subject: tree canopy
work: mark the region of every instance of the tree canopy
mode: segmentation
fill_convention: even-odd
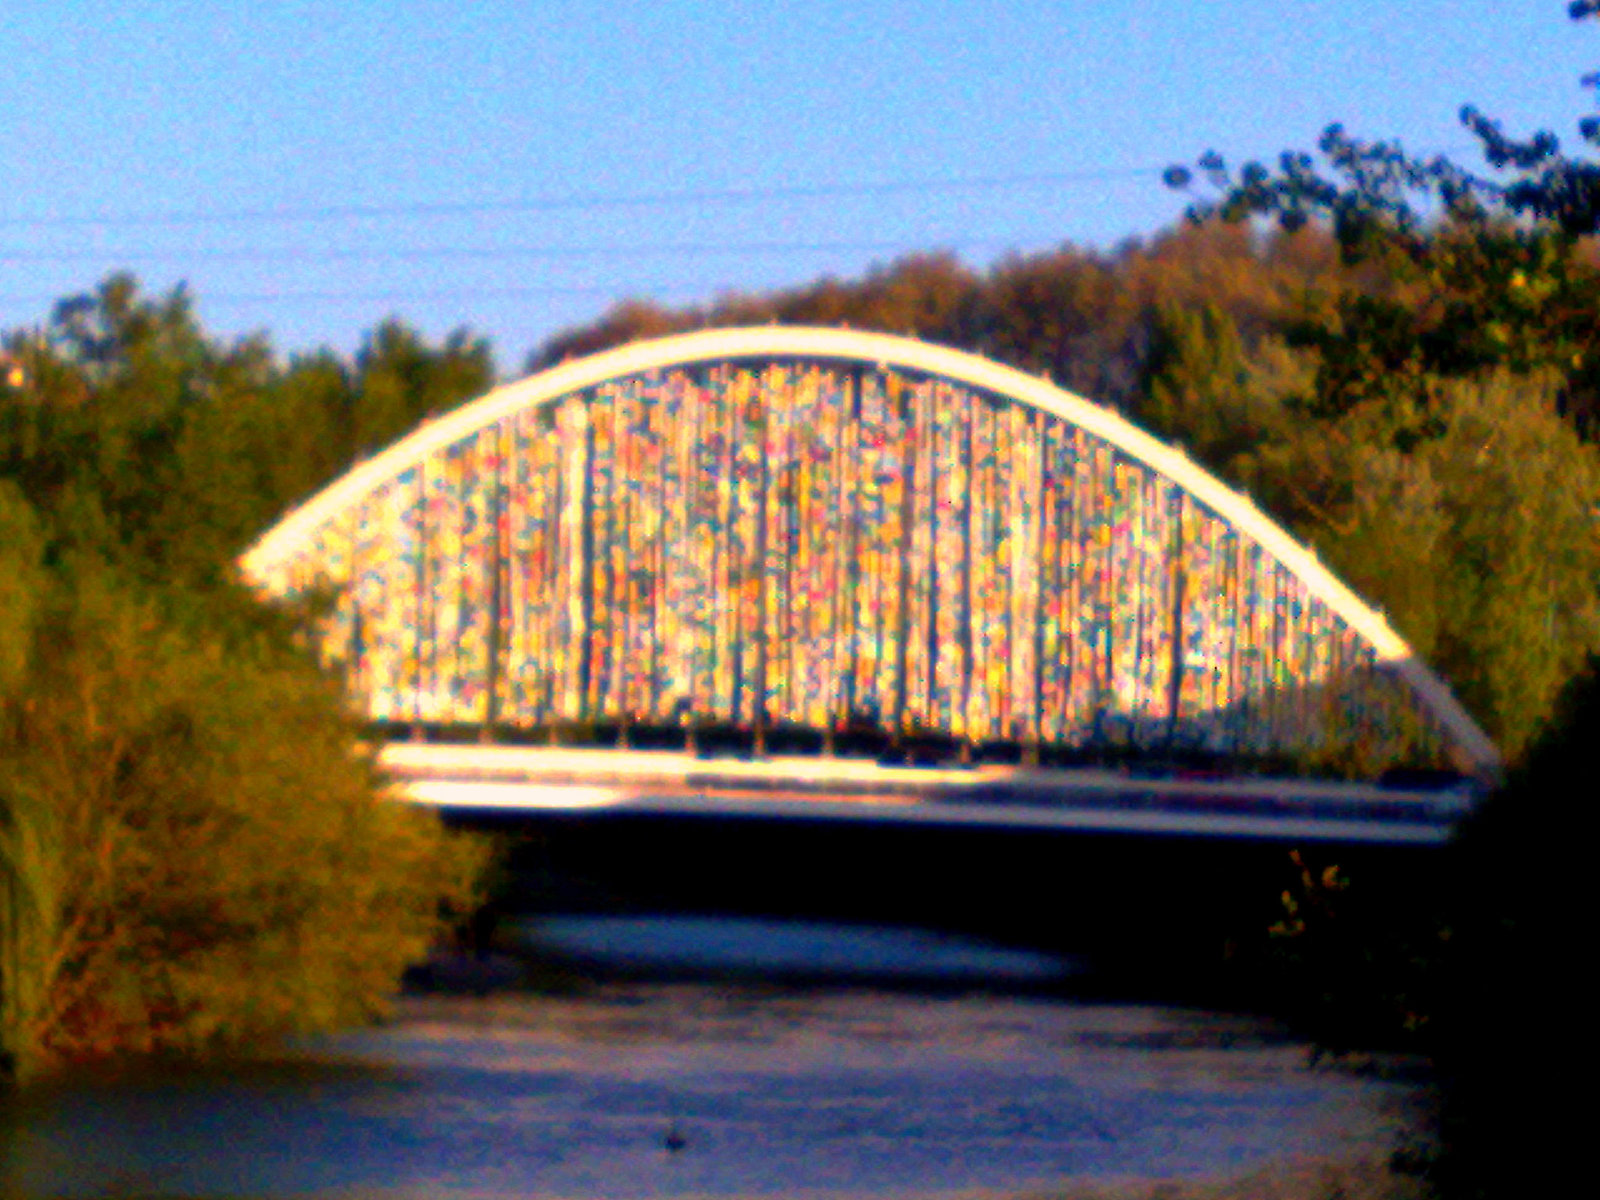
[[[1368,403],[1417,406],[1426,429],[1426,382],[1502,367],[1521,374],[1546,368],[1560,374],[1562,410],[1588,435],[1600,412],[1600,329],[1592,317],[1600,298],[1600,265],[1593,237],[1600,232],[1600,162],[1564,151],[1560,137],[1545,129],[1519,139],[1473,105],[1465,105],[1459,119],[1480,144],[1486,167],[1470,169],[1443,155],[1418,159],[1397,141],[1360,139],[1337,123],[1326,127],[1315,154],[1285,150],[1274,165],[1252,160],[1234,169],[1217,150],[1202,154],[1195,167],[1174,166],[1166,172],[1169,185],[1196,194],[1188,214],[1193,222],[1265,220],[1292,234],[1309,226],[1330,231],[1346,264],[1371,267],[1381,285],[1350,291],[1301,328],[1302,341],[1317,350],[1320,375],[1317,398],[1324,412],[1341,413]],[[1600,115],[1578,120],[1579,145],[1600,147]],[[1586,0],[1568,6],[1573,20],[1587,21],[1600,11]],[[1600,84],[1597,74],[1584,77],[1585,87]]]
[[[381,327],[353,364],[325,354],[281,364],[261,337],[223,345],[202,332],[185,290],[146,298],[131,277],[114,275],[93,292],[61,302],[46,325],[7,338],[8,377],[0,385],[0,915],[0,1078],[54,1062],[154,1050],[197,1050],[367,1019],[382,1009],[404,966],[420,957],[449,914],[472,903],[482,846],[445,833],[432,817],[387,801],[337,687],[306,654],[302,614],[266,610],[236,582],[235,557],[275,515],[344,468],[352,457],[484,389],[493,373],[486,344],[459,334],[436,348],[396,321]]]

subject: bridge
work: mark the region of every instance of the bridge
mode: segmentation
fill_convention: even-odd
[[[1472,786],[1379,786],[1380,773],[1402,767],[1413,781],[1492,779],[1500,764],[1493,744],[1383,619],[1249,501],[1112,411],[996,362],[906,339],[842,330],[775,327],[710,331],[628,345],[518,381],[425,425],[292,511],[243,557],[245,576],[270,596],[326,595],[318,645],[380,741],[379,759],[412,801],[475,811],[593,811],[923,822],[1171,836],[1397,844],[1437,843],[1471,802]]]

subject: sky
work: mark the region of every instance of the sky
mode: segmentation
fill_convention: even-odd
[[[911,251],[951,250],[975,266],[1068,243],[1101,250],[1172,225],[1185,202],[1160,184],[1161,169],[1215,148],[1234,161],[1312,146],[1326,124],[1472,160],[1472,143],[1456,116],[1469,101],[1520,133],[1548,127],[1567,140],[1593,101],[1578,79],[1600,65],[1600,23],[1571,24],[1563,0],[788,0],[145,0],[17,0],[0,22],[0,103],[8,172],[0,200],[0,330],[39,326],[57,301],[127,269],[152,293],[186,284],[206,329],[226,339],[264,332],[285,355],[327,346],[348,354],[377,323],[394,314],[436,339],[459,327],[489,338],[507,376],[546,338],[632,296],[677,304],[861,273]]]

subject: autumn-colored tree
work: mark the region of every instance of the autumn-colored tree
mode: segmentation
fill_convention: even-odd
[[[1250,161],[1235,170],[1214,150],[1200,157],[1196,168],[1172,167],[1167,174],[1169,185],[1198,191],[1189,213],[1194,221],[1268,219],[1288,233],[1315,227],[1332,231],[1347,263],[1364,265],[1380,286],[1349,291],[1301,330],[1302,340],[1318,352],[1320,371],[1313,412],[1336,417],[1362,406],[1421,405],[1395,428],[1402,439],[1429,435],[1430,406],[1417,384],[1428,378],[1468,376],[1488,369],[1553,370],[1562,377],[1562,411],[1587,434],[1600,408],[1600,331],[1592,317],[1600,298],[1600,270],[1587,240],[1600,231],[1600,163],[1563,153],[1559,138],[1545,130],[1519,140],[1470,104],[1460,118],[1481,144],[1487,168],[1472,170],[1446,157],[1416,158],[1395,141],[1360,139],[1335,123],[1322,134],[1316,154],[1287,150],[1274,165]],[[1600,146],[1600,116],[1579,121],[1581,142]],[[1577,21],[1594,17],[1600,9],[1583,0],[1568,9]]]

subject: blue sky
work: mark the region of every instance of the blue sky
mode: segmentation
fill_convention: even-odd
[[[0,30],[0,96],[9,171],[0,201],[0,329],[38,324],[55,301],[125,267],[156,291],[187,280],[207,328],[229,337],[263,329],[284,352],[326,344],[349,351],[378,320],[395,313],[436,337],[460,325],[491,338],[508,373],[541,339],[630,295],[680,302],[858,272],[911,249],[953,249],[975,265],[1065,242],[1103,248],[1172,223],[1183,203],[1159,184],[1159,168],[1214,147],[1235,159],[1309,145],[1330,120],[1422,150],[1471,150],[1455,116],[1464,101],[1502,117],[1515,133],[1546,126],[1566,138],[1592,102],[1577,79],[1600,64],[1600,25],[1571,25],[1564,0],[1054,0],[688,2],[684,0],[163,1],[62,0],[8,5]]]

